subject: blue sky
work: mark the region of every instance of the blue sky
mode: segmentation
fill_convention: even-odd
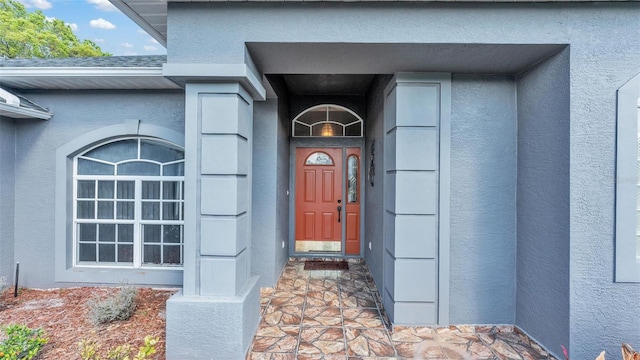
[[[141,55],[166,54],[165,48],[154,40],[143,30],[111,4],[108,0],[19,0],[31,11],[40,10],[48,17],[54,17],[63,21],[71,26],[78,38],[92,40],[104,51],[117,55]]]

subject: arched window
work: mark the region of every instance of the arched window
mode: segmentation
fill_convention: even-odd
[[[363,137],[363,120],[356,114],[352,111],[342,106],[325,104],[314,106],[304,111],[294,118],[292,122],[293,134],[294,137]]]
[[[90,149],[74,157],[73,202],[73,221],[74,261],[76,265],[109,265],[131,267],[181,266],[183,262],[184,186],[184,150],[168,142],[141,137],[112,140]]]
[[[313,165],[330,166],[334,165],[334,163],[331,157],[327,154],[323,152],[314,152],[308,156],[305,162],[305,165]]]

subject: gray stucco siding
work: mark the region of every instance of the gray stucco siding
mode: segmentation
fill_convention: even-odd
[[[379,75],[374,78],[367,94],[367,117],[365,121],[365,146],[362,158],[363,170],[367,175],[366,181],[362,183],[366,188],[364,201],[366,210],[364,217],[365,227],[364,234],[364,257],[378,289],[384,289],[383,276],[383,267],[384,245],[383,240],[384,232],[383,228],[385,211],[383,206],[384,194],[384,134],[384,90],[391,79],[392,75]],[[375,167],[373,176],[369,177],[371,164]]]
[[[323,43],[349,43],[498,44],[572,44],[581,38],[603,41],[607,32],[619,35],[620,29],[634,29],[638,22],[631,14],[638,10],[638,3],[538,4],[519,4],[515,6],[505,4],[382,3],[177,3],[168,3],[168,61],[178,63],[244,63],[246,42]],[[252,26],[239,27],[234,25],[241,21]],[[254,60],[260,69],[260,58]],[[587,49],[595,49],[587,42]],[[342,65],[336,61],[333,66]],[[209,36],[215,32],[217,36]]]
[[[517,239],[517,274],[516,324],[535,339],[547,345],[556,353],[561,353],[561,345],[569,347],[570,302],[569,273],[569,244],[570,240],[569,217],[569,107],[570,103],[569,84],[569,49],[562,52],[517,77],[518,95],[518,134]]]
[[[616,27],[605,33],[601,30],[600,36],[591,39],[598,52],[588,51],[588,47],[571,47],[571,76],[570,169],[570,210],[570,328],[572,357],[586,358],[598,353],[602,347],[609,353],[619,353],[619,343],[637,339],[640,327],[640,308],[637,301],[640,297],[640,284],[614,283],[615,174],[616,90],[640,70],[640,39],[637,35],[628,41],[612,41],[618,28],[625,25],[618,22]],[[640,29],[640,16],[635,16],[634,23],[626,25],[634,29]]]
[[[276,247],[275,256],[273,260],[275,262],[276,278],[278,278],[288,259],[288,248],[287,244],[290,235],[289,212],[289,208],[290,186],[289,182],[290,170],[290,140],[289,136],[291,127],[288,106],[288,99],[284,96],[279,96],[278,101],[277,151],[276,206]]]
[[[614,283],[614,259],[616,90],[640,70],[640,3],[540,4],[337,4],[213,4],[169,2],[169,63],[244,63],[247,42],[320,43],[370,43],[455,44],[461,49],[467,44],[568,44],[562,53],[517,76],[452,75],[451,212],[451,322],[515,323],[558,355],[560,344],[569,345],[572,359],[592,359],[603,347],[609,354],[619,353],[619,343],[636,339],[640,328],[640,285]],[[89,131],[135,118],[182,133],[184,126],[184,95],[180,92],[57,92],[29,92],[30,99],[50,108],[55,115],[50,122],[22,120],[16,125],[15,189],[13,193],[15,225],[12,231],[15,259],[23,264],[23,285],[34,287],[54,287],[53,268],[54,199],[55,149]],[[364,166],[372,139],[376,139],[376,186],[365,191],[365,256],[381,289],[383,242],[377,227],[382,223],[382,176],[382,109],[375,102],[384,79],[376,79],[370,93]],[[288,204],[282,192],[287,189],[290,152],[284,122],[270,129],[267,149],[278,154],[275,160],[278,175],[269,174],[269,201],[277,202],[277,224],[263,257],[269,261],[269,275],[277,273],[287,254],[277,247],[287,234],[282,208]],[[358,70],[368,74],[377,62],[389,61],[393,54],[382,52]],[[340,62],[320,64],[334,73],[346,72],[351,64]],[[273,122],[286,114],[271,115],[287,105],[278,103],[278,110],[268,109]],[[7,191],[0,174],[0,197]],[[6,236],[5,222],[1,222],[0,235]],[[448,55],[455,66],[456,51]],[[261,67],[261,58],[254,58],[257,68]],[[268,163],[275,165],[272,152]]]
[[[14,281],[14,231],[15,165],[15,158],[16,154],[15,141],[15,120],[10,118],[0,117],[0,277],[4,280],[6,285],[11,285]]]
[[[515,323],[516,215],[516,88],[513,76],[499,76],[454,74],[452,78],[451,174],[450,307],[451,323],[474,324],[511,324]]]
[[[450,307],[451,323],[515,323],[515,255],[516,243],[515,226],[516,132],[516,88],[513,76],[489,76],[454,74],[452,78],[451,151],[451,255],[450,271],[451,281]],[[374,188],[367,183],[366,200],[365,257],[378,287],[383,288],[382,269],[383,247],[382,224],[383,210],[382,206],[384,157],[382,138],[383,133],[381,100],[382,90],[391,77],[380,76],[375,79],[369,92],[366,125],[365,166],[369,167],[371,143],[375,140],[375,160],[376,172]],[[370,241],[373,248],[367,249]]]
[[[18,150],[16,155],[15,198],[15,261],[21,262],[21,285],[36,288],[46,288],[70,285],[66,283],[56,283],[54,277],[55,259],[55,213],[60,209],[64,210],[65,204],[56,204],[55,198],[56,188],[56,149],[92,131],[112,125],[117,125],[133,119],[140,119],[140,126],[151,125],[166,128],[178,133],[184,133],[184,94],[180,91],[114,91],[81,92],[77,91],[36,91],[25,94],[32,100],[49,108],[55,116],[48,122],[31,120],[21,121],[16,128],[16,146]],[[134,282],[128,275],[114,272],[112,282],[127,281]],[[91,276],[87,276],[85,281],[91,283]]]
[[[252,202],[252,264],[251,269],[252,273],[261,275],[258,281],[260,287],[274,286],[282,268],[276,268],[275,258],[277,249],[282,247],[277,244],[278,240],[276,233],[276,221],[277,214],[276,210],[277,174],[277,134],[278,122],[277,99],[268,99],[264,102],[255,102],[254,109],[253,167]]]

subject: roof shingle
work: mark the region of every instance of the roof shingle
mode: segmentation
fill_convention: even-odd
[[[161,67],[163,63],[166,63],[167,59],[166,55],[150,55],[146,56],[118,56],[96,57],[57,58],[45,59],[0,59],[0,67]]]

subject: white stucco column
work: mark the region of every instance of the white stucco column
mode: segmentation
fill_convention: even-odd
[[[250,276],[251,192],[251,158],[253,103],[254,99],[264,100],[264,89],[247,67],[243,65],[195,64],[164,64],[165,76],[185,85],[185,190],[184,277],[183,290],[167,302],[167,359],[207,359],[212,358],[239,359],[244,357],[257,327],[259,319],[259,290],[256,277]]]
[[[384,258],[384,305],[395,325],[448,324],[448,240],[449,142],[450,74],[398,73],[392,80],[385,90],[385,137],[384,141],[385,169],[385,203],[384,242],[386,251]]]

